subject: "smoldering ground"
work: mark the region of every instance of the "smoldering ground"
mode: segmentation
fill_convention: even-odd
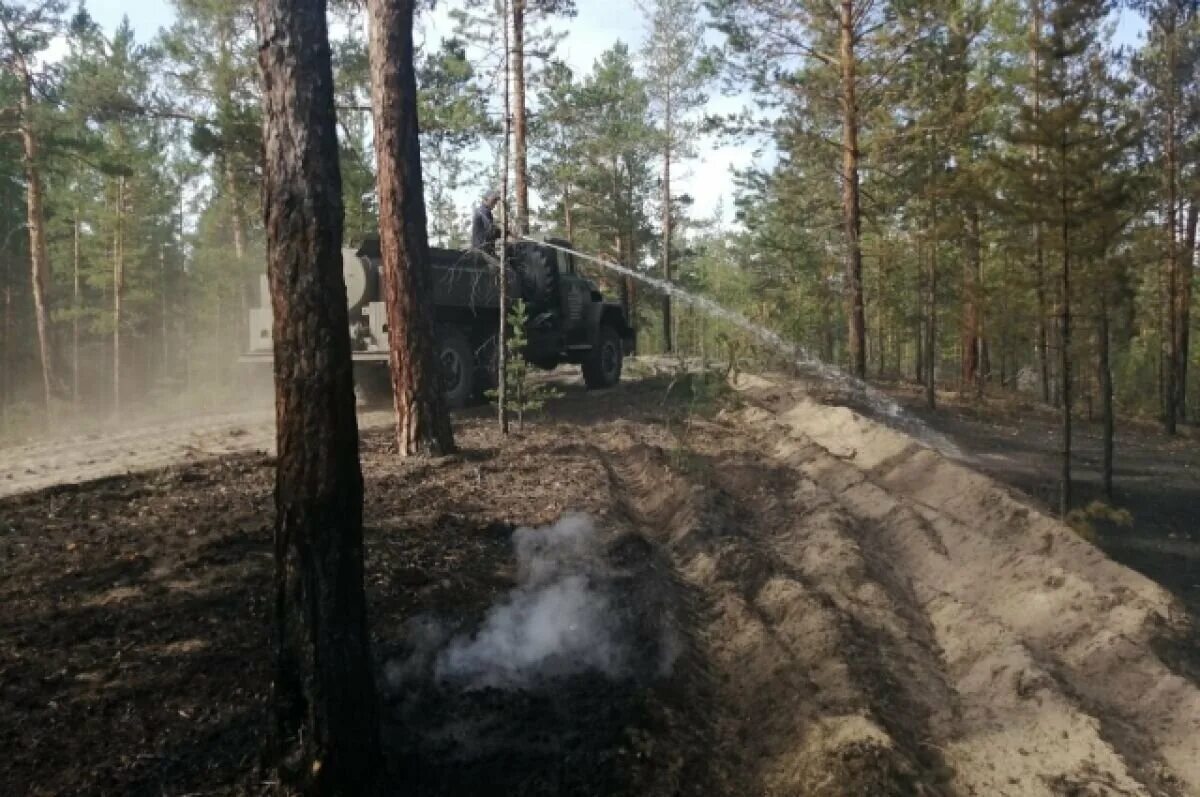
[[[599,674],[613,680],[630,679],[641,682],[668,675],[681,649],[675,611],[654,579],[654,559],[650,544],[638,535],[604,533],[589,515],[570,512],[548,527],[518,529],[511,535],[518,583],[473,628],[431,615],[419,615],[407,623],[404,652],[384,664],[385,689],[398,691],[413,680],[426,680],[454,689],[536,689],[554,680],[587,673]]]
[[[571,784],[611,780],[607,793],[631,793],[624,758],[638,755],[639,730],[662,722],[663,692],[675,690],[691,644],[684,629],[687,599],[657,547],[641,536],[582,514],[566,514],[551,526],[518,529],[510,535],[516,583],[491,606],[472,617],[425,614],[414,617],[404,627],[403,638],[384,663],[381,688],[387,705],[385,720],[393,730],[394,751],[406,778],[430,794],[535,793],[572,793]]]

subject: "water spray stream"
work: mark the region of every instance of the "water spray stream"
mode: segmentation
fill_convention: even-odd
[[[727,308],[706,297],[694,294],[673,283],[641,273],[629,267],[558,244],[521,235],[521,239],[572,255],[638,281],[662,293],[667,294],[713,318],[722,320],[746,332],[771,349],[785,356],[798,368],[811,371],[824,380],[842,389],[851,397],[865,404],[878,414],[903,430],[918,437],[946,455],[957,457],[961,455],[956,446],[946,438],[907,413],[898,403],[864,381],[848,374],[836,366],[822,361],[803,346],[786,340],[773,330],[751,321],[743,315]]]

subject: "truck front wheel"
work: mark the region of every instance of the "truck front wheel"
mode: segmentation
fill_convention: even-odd
[[[476,369],[473,349],[466,334],[455,328],[442,327],[437,330],[438,359],[442,377],[443,389],[447,406],[453,409],[461,408],[467,405],[473,396]]]
[[[587,354],[582,363],[583,378],[588,389],[601,389],[615,386],[620,380],[623,363],[623,350],[619,333],[611,326],[606,324],[601,326],[596,344]]]

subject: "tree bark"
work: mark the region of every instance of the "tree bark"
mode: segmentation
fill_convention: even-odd
[[[1110,357],[1110,339],[1107,296],[1104,288],[1100,292],[1100,310],[1097,329],[1098,375],[1102,411],[1103,437],[1102,481],[1105,497],[1111,501],[1113,497],[1113,476],[1114,430],[1112,375]]]
[[[1034,249],[1035,289],[1038,309],[1037,350],[1042,398],[1044,403],[1050,403],[1050,384],[1048,338],[1048,313],[1046,293],[1045,260],[1043,241],[1043,225],[1040,220],[1033,223]],[[1032,0],[1032,9],[1030,25],[1030,55],[1034,78],[1033,95],[1033,122],[1036,126],[1040,121],[1041,97],[1041,54],[1040,49],[1043,21],[1043,11],[1042,0]],[[1033,179],[1035,186],[1041,182],[1041,148],[1039,144],[1034,144]]]
[[[124,289],[124,237],[125,177],[119,176],[117,182],[115,237],[114,241],[113,282],[112,392],[113,412],[119,414],[121,410],[121,342],[122,304]]]
[[[937,280],[938,258],[937,221],[936,202],[933,204],[933,239],[931,244],[927,277],[926,317],[924,329],[926,337],[924,348],[926,371],[925,383],[926,403],[929,409],[936,409],[936,372],[938,357],[937,334]]]
[[[663,207],[662,257],[664,280],[671,283],[672,275],[671,247],[672,243],[672,225],[670,172],[672,151],[670,140],[671,116],[670,94],[667,95],[665,123],[667,130],[667,141],[664,152]],[[671,299],[669,295],[663,294],[662,301],[664,348],[667,353],[674,352]]]
[[[1169,13],[1166,31],[1168,87],[1164,110],[1165,119],[1164,134],[1166,212],[1164,222],[1164,232],[1166,248],[1166,294],[1163,307],[1165,326],[1163,338],[1165,361],[1163,368],[1164,430],[1168,435],[1176,434],[1177,418],[1177,378],[1181,369],[1178,332],[1179,306],[1178,206],[1178,159],[1176,125],[1178,99],[1175,90],[1177,67],[1177,34],[1173,16]]]
[[[501,199],[503,209],[499,265],[497,274],[499,301],[498,328],[496,349],[497,353],[497,408],[500,430],[503,435],[507,435],[510,429],[508,407],[508,307],[509,303],[507,275],[508,271],[507,246],[509,227],[508,200],[512,125],[511,104],[511,55],[509,36],[509,0],[502,0],[504,68],[503,111],[503,147],[501,181]]]
[[[1178,340],[1177,344],[1179,369],[1176,381],[1178,397],[1177,402],[1178,414],[1180,418],[1186,421],[1188,417],[1187,388],[1191,338],[1190,334],[1191,318],[1191,307],[1193,296],[1196,266],[1195,264],[1198,220],[1200,216],[1200,198],[1193,198],[1189,205],[1187,218],[1183,251],[1179,297],[1179,319],[1177,325]]]
[[[511,48],[512,112],[514,171],[514,182],[516,210],[515,227],[519,235],[528,234],[529,207],[527,149],[527,117],[525,97],[525,22],[526,0],[512,0],[512,31]]]
[[[80,271],[81,249],[81,222],[79,205],[74,207],[73,228],[73,263],[72,286],[72,399],[73,403],[78,404],[80,400],[79,387],[79,353],[80,331],[79,325],[81,309],[81,278]]]
[[[1062,441],[1061,453],[1060,498],[1060,516],[1065,518],[1071,509],[1072,501],[1072,399],[1070,344],[1071,340],[1071,270],[1070,211],[1065,173],[1067,169],[1067,143],[1065,130],[1063,130],[1061,146],[1062,172],[1060,176],[1061,246],[1060,320],[1059,333],[1060,357],[1061,431]]]
[[[574,231],[574,224],[571,201],[572,201],[569,184],[563,190],[564,226],[564,232],[567,242],[573,245],[574,241],[573,235]]]
[[[363,586],[362,484],[341,247],[343,215],[325,1],[321,0],[256,0],[264,116],[264,213],[269,280],[272,297],[277,436],[273,714],[273,746],[282,785],[312,795],[361,795],[375,792],[381,761],[376,699]]]
[[[854,0],[839,0],[839,58],[841,70],[841,99],[843,118],[843,141],[842,190],[844,226],[846,241],[846,300],[848,320],[848,342],[850,367],[854,376],[863,379],[866,375],[865,344],[865,318],[862,279],[861,224],[859,184],[858,113],[856,94],[856,69],[854,17],[855,13]]]
[[[26,179],[26,222],[29,238],[32,292],[43,387],[44,407],[48,416],[52,397],[53,370],[49,334],[49,316],[46,283],[49,276],[49,266],[46,239],[43,189],[39,164],[39,147],[32,119],[33,108],[32,81],[23,57],[17,56],[21,80],[19,106],[23,166]]]
[[[963,322],[961,342],[962,354],[960,391],[964,394],[976,384],[979,378],[980,358],[980,287],[981,255],[980,224],[978,207],[971,202],[966,211],[966,248],[963,264]]]
[[[390,361],[396,422],[396,440],[400,455],[447,454],[454,450],[453,433],[442,389],[442,380],[435,348],[426,213],[420,155],[412,31],[415,0],[369,0],[369,51],[378,190],[383,283],[389,328]]]

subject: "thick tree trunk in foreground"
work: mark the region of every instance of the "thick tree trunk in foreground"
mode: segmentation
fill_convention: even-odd
[[[368,1],[371,84],[380,217],[380,238],[383,278],[389,328],[390,360],[396,421],[396,439],[400,456],[449,453],[454,450],[453,434],[443,395],[439,361],[435,350],[426,217],[418,135],[417,94],[413,64],[412,30],[415,0],[372,0]]]
[[[865,318],[862,280],[861,223],[859,185],[858,112],[856,95],[855,12],[854,0],[841,0],[839,8],[840,38],[839,57],[841,72],[841,101],[843,117],[843,158],[842,171],[843,221],[847,248],[846,257],[846,301],[847,307],[849,360],[852,374],[861,379],[866,377],[865,340]]]
[[[374,792],[381,763],[376,701],[363,588],[362,491],[345,288],[341,270],[342,204],[325,2],[321,0],[256,0],[264,108],[264,212],[269,279],[272,293],[277,430],[273,742],[281,783],[312,795],[360,795]]]
[[[512,78],[512,98],[514,177],[516,212],[515,225],[517,234],[524,235],[529,231],[528,165],[527,160],[527,125],[525,71],[525,22],[526,0],[512,0],[512,30],[510,67]]]

